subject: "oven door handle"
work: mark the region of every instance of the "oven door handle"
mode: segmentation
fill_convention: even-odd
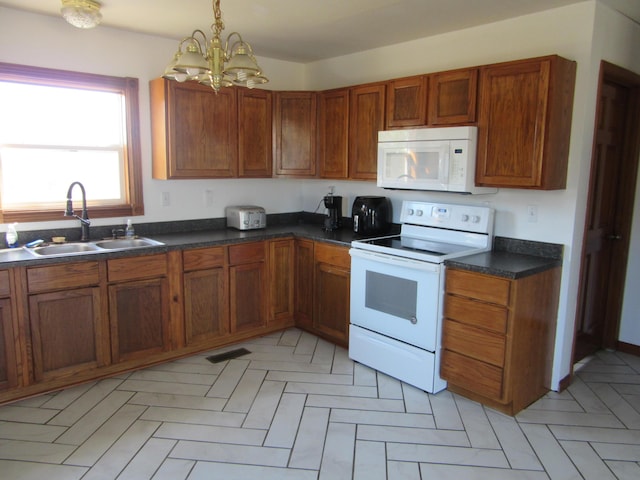
[[[352,257],[357,257],[376,262],[428,272],[439,273],[441,264],[433,263],[401,257],[351,248],[349,252]]]

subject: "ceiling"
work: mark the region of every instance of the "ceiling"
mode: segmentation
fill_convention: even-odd
[[[267,57],[304,63],[343,55],[497,21],[580,2],[582,0],[221,0],[221,8],[226,26],[224,36],[236,30],[252,45],[257,56]],[[213,16],[211,0],[101,0],[103,18],[102,25],[172,38],[179,40],[198,28],[209,34]],[[59,17],[61,0],[0,0],[2,6]],[[640,23],[640,0],[597,0],[608,5]]]

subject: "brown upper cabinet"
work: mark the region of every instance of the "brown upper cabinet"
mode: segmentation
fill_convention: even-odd
[[[378,131],[384,130],[385,124],[385,83],[375,83],[350,88],[349,135],[349,178],[363,180],[375,180],[377,173],[377,153]]]
[[[427,113],[427,97],[428,77],[421,74],[420,76],[410,77],[393,80],[387,83],[386,112],[386,129],[394,128],[426,125]]]
[[[310,92],[296,91],[294,92],[275,92],[273,140],[274,151],[275,175],[279,175],[309,177],[316,176],[316,150],[317,92]]]
[[[469,69],[462,69],[436,73],[429,76],[428,125],[439,126],[476,123],[476,116],[478,69],[473,68]]]
[[[318,135],[317,146],[318,150],[317,157],[319,176],[323,178],[342,179],[347,179],[349,175],[348,167],[349,131],[349,88],[342,88],[318,93],[318,120],[317,129]]]
[[[271,91],[256,89],[238,88],[238,176],[242,178],[253,177],[272,177],[272,95]]]
[[[193,178],[231,178],[237,176],[238,152],[237,109],[237,88],[223,88],[216,94],[211,88],[192,82],[181,83],[160,78],[150,81],[153,160],[153,178],[160,179]]]
[[[546,190],[565,189],[576,69],[576,63],[558,56],[544,57],[485,66],[480,69],[480,80],[478,126],[478,147],[476,173],[476,185],[487,186],[538,189]]]

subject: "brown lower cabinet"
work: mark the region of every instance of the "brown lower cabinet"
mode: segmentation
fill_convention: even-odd
[[[167,254],[118,259],[107,261],[109,285],[108,290],[112,358],[114,363],[141,358],[170,349],[170,308],[167,259]]]
[[[320,242],[285,238],[102,260],[91,260],[0,270],[0,403],[57,389],[216,347],[293,326],[302,311],[307,317],[299,325],[343,346],[347,344],[349,300],[349,248]],[[13,277],[16,288],[12,291],[10,281]]]
[[[256,242],[238,245],[229,246],[229,266],[231,327],[231,334],[253,329],[259,329],[266,326],[267,318],[267,279],[266,248],[265,242]]]
[[[556,268],[518,279],[510,279],[455,269],[447,269],[442,346],[441,375],[448,383],[448,389],[511,415],[515,414],[541,397],[550,389],[559,290],[560,268]]]
[[[34,382],[53,380],[63,377],[70,377],[82,371],[97,369],[110,363],[108,343],[108,324],[100,294],[100,269],[97,261],[80,263],[64,264],[26,269],[26,274],[28,297],[28,320],[29,342],[32,360],[31,370]]]
[[[18,375],[16,349],[13,324],[14,316],[12,312],[10,276],[9,271],[5,270],[0,270],[0,391],[11,389],[18,385]]]
[[[226,257],[226,249],[222,247],[213,247],[183,251],[184,279],[184,318],[185,344],[189,346],[203,344],[227,335],[229,331],[229,294],[228,267]]]
[[[350,295],[350,258],[347,247],[320,242],[314,242],[313,249],[313,268],[308,270],[309,257],[303,257],[306,272],[312,271],[313,278],[303,275],[303,279],[299,281],[301,289],[298,291],[297,314],[302,320],[298,325],[324,338],[344,347],[348,347],[348,338]],[[309,283],[312,283],[311,294],[307,293],[308,299],[300,299],[301,292],[309,292]],[[309,298],[312,302],[312,318],[309,323],[308,314],[310,309]],[[307,253],[309,245],[299,247],[299,252],[302,247]]]

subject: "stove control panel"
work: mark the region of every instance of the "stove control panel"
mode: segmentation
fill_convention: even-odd
[[[410,224],[424,226],[444,228],[479,233],[491,233],[493,229],[494,209],[487,207],[470,205],[448,204],[413,201],[403,201],[400,221],[404,224]]]

